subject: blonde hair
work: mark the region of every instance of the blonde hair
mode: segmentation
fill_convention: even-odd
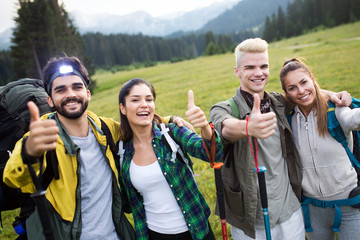
[[[285,85],[284,80],[288,73],[299,69],[303,70],[309,77],[313,79],[316,95],[314,104],[314,108],[316,112],[317,116],[317,120],[318,132],[321,137],[325,137],[328,132],[327,116],[328,104],[326,99],[320,91],[320,87],[315,78],[313,77],[309,68],[305,63],[298,58],[292,58],[292,59],[285,61],[280,72],[280,78],[281,84],[285,94],[285,97],[289,103],[293,106],[297,105],[288,97],[287,92]]]
[[[241,58],[244,53],[262,53],[267,52],[268,48],[268,44],[265,40],[258,38],[249,38],[251,39],[247,39],[242,42],[236,47],[234,52],[235,56],[236,66],[239,67]]]

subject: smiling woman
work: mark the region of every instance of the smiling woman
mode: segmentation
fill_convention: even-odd
[[[307,66],[299,58],[294,58],[285,62],[280,72],[280,80],[287,99],[294,106],[292,114],[288,116],[293,133],[296,145],[300,155],[302,168],[302,204],[306,230],[308,239],[335,239],[335,230],[339,239],[354,239],[358,238],[360,231],[358,227],[360,223],[360,211],[350,206],[357,203],[353,198],[358,195],[357,173],[352,165],[345,146],[349,144],[348,151],[353,151],[352,130],[360,130],[360,108],[352,109],[348,107],[335,107],[335,118],[330,120],[328,113],[329,106],[326,99],[320,91],[319,85]],[[348,143],[343,145],[335,139],[335,134],[330,135],[331,127],[336,120],[340,125],[340,131]],[[352,203],[350,202],[348,198],[352,198]]]
[[[155,91],[152,85],[143,79],[130,79],[121,89],[119,95],[119,103],[121,123],[121,132],[124,137],[124,141],[119,143],[120,160],[122,181],[133,214],[137,239],[141,240],[154,239],[165,239],[169,240],[178,239],[199,239],[214,240],[215,237],[208,221],[210,210],[203,196],[199,190],[192,169],[192,163],[189,154],[205,161],[210,161],[207,149],[213,148],[216,153],[213,157],[215,161],[221,161],[223,154],[223,147],[219,135],[210,127],[203,111],[195,105],[192,90],[188,96],[189,102],[186,114],[188,118],[194,126],[200,128],[202,132],[202,137],[185,127],[179,127],[171,123],[164,128],[158,124],[162,121],[155,113]],[[181,149],[175,148],[177,152],[171,152],[173,148],[162,141],[162,136],[166,137],[167,131],[172,132],[167,136],[172,135],[175,141]],[[179,152],[183,152],[184,158],[179,158]]]

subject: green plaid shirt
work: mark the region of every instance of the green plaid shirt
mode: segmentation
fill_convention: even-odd
[[[168,183],[178,203],[193,239],[202,239],[207,235],[209,230],[208,221],[210,210],[204,198],[200,192],[194,179],[192,174],[186,165],[182,161],[178,159],[174,162],[170,161],[172,152],[167,148],[165,144],[161,139],[161,134],[159,129],[154,123],[153,128],[153,148],[164,176]],[[142,197],[132,185],[129,172],[130,165],[134,152],[132,140],[124,145],[125,151],[122,168],[122,174],[127,196],[130,202],[132,212],[134,220],[136,235],[138,240],[145,240],[149,239],[144,206]],[[201,159],[205,161],[209,161],[208,157],[203,145],[201,136],[184,127],[179,128],[176,124],[169,124],[170,129],[173,133],[175,140],[179,145],[185,154],[189,154],[194,157]],[[216,135],[216,152],[215,161],[221,161],[223,156],[223,146],[217,132]],[[210,150],[210,141],[205,140],[208,147]],[[192,164],[191,160],[187,155],[191,168]]]

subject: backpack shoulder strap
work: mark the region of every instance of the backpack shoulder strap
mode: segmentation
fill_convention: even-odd
[[[360,169],[360,164],[348,146],[347,140],[343,131],[336,117],[335,112],[335,104],[330,101],[328,103],[329,106],[327,114],[328,120],[328,130],[331,136],[339,142],[345,149],[354,167]],[[356,138],[358,137],[353,137]]]
[[[160,128],[162,136],[162,139],[165,144],[172,152],[172,157],[171,161],[174,162],[175,162],[176,157],[177,157],[182,161],[187,164],[188,164],[188,161],[179,145],[178,145],[174,139],[174,137],[173,133],[170,129],[169,124],[161,123],[160,124]]]
[[[232,96],[231,98],[230,98],[225,101],[231,108],[231,113],[232,111],[231,115],[236,118],[240,119],[240,114],[239,109],[237,104],[233,98]]]
[[[56,150],[52,150],[47,152],[46,157],[47,166],[42,176],[42,185],[43,189],[47,189],[47,188],[54,177],[57,181],[59,178],[58,159],[57,160]]]
[[[295,111],[292,109],[288,114],[287,112],[286,117],[291,128],[291,120],[293,115]]]
[[[101,124],[101,130],[102,130],[106,137],[107,143],[109,145],[110,149],[114,156],[115,157],[117,152],[116,149],[116,145],[113,140],[111,132],[109,128],[104,121],[100,118]]]

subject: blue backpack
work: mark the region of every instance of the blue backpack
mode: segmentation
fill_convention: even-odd
[[[315,206],[324,208],[328,207],[335,208],[335,216],[332,227],[335,232],[340,232],[341,218],[342,213],[338,206],[351,206],[355,208],[360,208],[360,187],[356,187],[350,194],[349,198],[345,199],[330,201],[325,201],[311,198],[303,196],[301,205],[303,210],[304,217],[305,227],[306,232],[312,232],[312,231],[309,213],[308,204],[311,204]],[[329,106],[327,114],[328,120],[328,130],[331,136],[339,142],[345,149],[348,155],[351,162],[357,173],[358,177],[358,186],[360,182],[360,158],[359,147],[360,131],[356,130],[352,131],[353,137],[353,153],[349,148],[345,135],[335,115],[335,104],[329,101],[328,104]],[[360,99],[352,98],[352,103],[350,108],[360,108]],[[290,112],[287,116],[290,125],[291,127],[291,117],[294,112]]]

